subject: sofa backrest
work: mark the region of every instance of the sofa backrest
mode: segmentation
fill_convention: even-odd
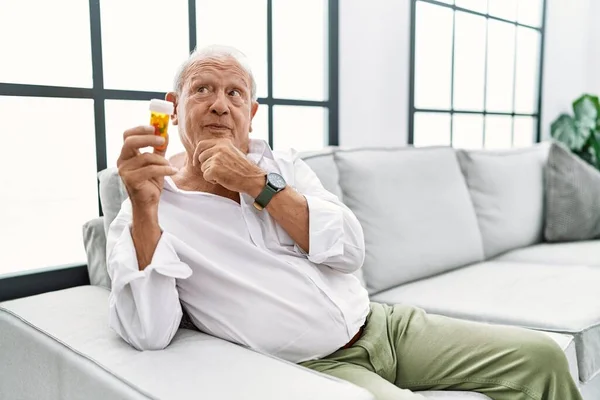
[[[405,147],[400,148],[340,150],[335,153],[345,203],[355,214],[363,226],[366,245],[366,258],[363,269],[368,291],[372,294],[408,282],[424,278],[475,262],[483,260],[483,249],[475,212],[453,148],[440,147],[424,148]]]
[[[103,217],[105,235],[108,232],[108,228],[119,212],[122,204],[127,198],[127,193],[118,172],[117,168],[113,167],[104,170],[98,173],[99,185],[99,192],[104,218]],[[299,153],[299,156],[307,163],[320,179],[324,187],[342,200],[342,191],[339,185],[339,175],[333,154],[336,147],[330,147],[319,151],[305,152]]]
[[[109,226],[119,213],[122,203],[127,199],[127,193],[116,168],[108,168],[98,173],[101,204],[104,216],[87,222],[83,225],[83,236],[88,262],[88,271],[91,284],[110,288],[110,279],[106,270],[106,259],[105,255],[106,237]],[[335,147],[330,147],[323,150],[299,153],[299,155],[311,168],[317,175],[326,189],[342,199],[342,191],[339,185],[339,175],[333,154]],[[361,268],[355,274],[364,286],[364,280]]]
[[[327,189],[335,194],[350,207],[359,219],[365,232],[367,255],[362,271],[357,274],[371,294],[411,281],[421,279],[494,256],[512,249],[537,243],[542,240],[544,191],[543,172],[549,147],[546,143],[527,148],[503,151],[467,151],[448,148],[416,148],[410,147],[348,150],[333,148],[299,154],[314,171]],[[127,196],[116,168],[110,168],[99,173],[101,202],[105,216],[100,221],[90,221],[84,227],[84,238],[100,243],[98,229],[105,234]],[[90,254],[88,250],[90,278],[105,285],[107,276],[95,271],[99,268],[106,271],[104,258]],[[86,245],[86,249],[103,249],[105,245]]]
[[[507,251],[541,242],[543,238],[544,216],[544,170],[549,152],[549,143],[542,143],[530,147],[498,151],[480,150],[471,151],[457,150],[457,155],[471,195],[480,228],[486,258],[491,258]]]
[[[321,151],[315,152],[305,152],[298,154],[309,166],[316,174],[325,188],[330,192],[336,195],[339,199],[343,201],[343,195],[342,190],[339,184],[339,172],[334,157],[334,152],[338,149],[334,147],[330,147]]]

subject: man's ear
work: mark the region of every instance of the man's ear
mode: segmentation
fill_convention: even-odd
[[[258,109],[259,105],[259,103],[255,101],[254,101],[251,106],[251,121],[250,125],[249,132],[252,132],[252,121]]]
[[[177,113],[178,99],[176,93],[172,92],[168,92],[165,96],[165,100],[168,101],[172,102],[174,105],[174,109],[172,117],[171,115],[171,120],[173,125],[178,125],[178,117]]]

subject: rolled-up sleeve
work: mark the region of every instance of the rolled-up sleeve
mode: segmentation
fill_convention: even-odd
[[[137,260],[136,252],[131,234],[131,206],[125,201],[120,213],[110,227],[107,238],[107,266],[112,285],[109,301],[109,325],[120,336],[138,350],[158,350],[167,347],[178,329],[182,316],[182,311],[175,279],[187,279],[192,272],[188,265],[181,262],[172,244],[173,240],[169,233],[163,231],[150,264],[140,272]]]
[[[294,162],[296,188],[307,200],[309,212],[309,251],[307,255],[308,259],[317,264],[322,264],[344,273],[352,273],[356,271],[362,266],[365,256],[365,247],[363,230],[354,213],[333,194],[325,189],[314,172],[303,160],[296,158]],[[303,252],[297,245],[297,251]]]

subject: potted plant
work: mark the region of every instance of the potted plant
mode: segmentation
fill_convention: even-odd
[[[573,102],[573,108],[574,116],[565,113],[560,115],[551,125],[551,134],[552,138],[564,144],[574,153],[590,164],[600,170],[600,102],[598,96],[594,96],[589,94],[584,94]]]

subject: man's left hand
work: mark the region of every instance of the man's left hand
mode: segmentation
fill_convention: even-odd
[[[241,193],[246,193],[255,198],[264,187],[266,172],[246,158],[246,155],[237,148],[230,139],[219,138],[200,141],[196,147],[193,161],[193,165],[200,168],[206,181],[214,184],[218,184],[229,190]]]

